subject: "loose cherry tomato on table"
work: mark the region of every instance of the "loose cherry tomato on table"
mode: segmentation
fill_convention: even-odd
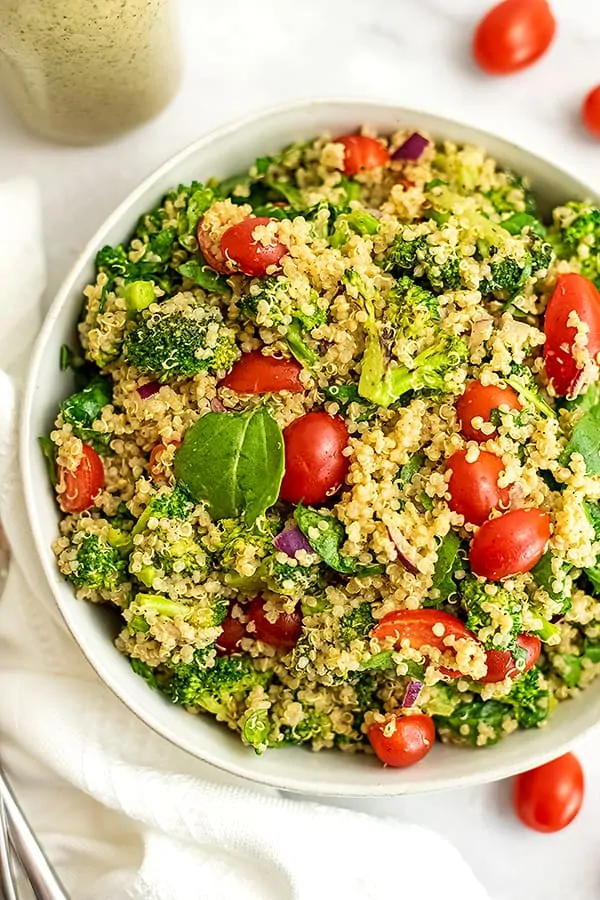
[[[349,435],[344,420],[337,416],[333,417],[325,412],[311,412],[291,422],[283,431],[285,450],[285,472],[280,491],[280,499],[295,504],[302,502],[308,505],[322,503],[339,489],[344,481],[350,463],[343,452],[348,443]]]
[[[391,160],[387,150],[379,140],[363,135],[356,134],[341,136],[335,139],[335,143],[342,144],[345,149],[343,170],[346,175],[352,176],[362,172],[383,166]]]
[[[536,663],[539,658],[541,650],[541,640],[535,635],[522,634],[517,637],[517,645],[525,651],[526,655],[525,665],[521,670],[517,667],[512,653],[507,650],[489,650],[486,654],[487,674],[478,681],[484,683],[496,683],[504,680],[508,677],[513,678],[530,670]]]
[[[368,729],[367,736],[375,753],[383,764],[393,767],[404,767],[409,766],[421,760],[431,749],[435,740],[435,727],[432,717],[423,714],[407,715],[392,713],[387,715],[384,721],[371,724]]]
[[[581,809],[584,793],[584,777],[581,765],[574,754],[568,753],[553,761],[517,776],[514,782],[513,802],[516,813],[523,824],[536,831],[548,833],[561,830],[572,822]]]
[[[587,328],[587,351],[594,360],[600,352],[600,294],[594,284],[588,279],[576,273],[567,273],[558,277],[555,288],[545,312],[544,329],[546,339],[544,345],[544,359],[547,376],[556,394],[560,396],[571,396],[581,392],[586,386],[582,381],[585,377],[585,373],[576,360],[573,350],[578,328],[568,323],[573,312]]]
[[[582,120],[584,125],[593,136],[600,138],[600,85],[598,85],[587,94],[582,107]]]
[[[59,505],[65,513],[77,513],[82,512],[92,507],[99,492],[104,488],[105,480],[103,463],[96,451],[89,445],[84,442],[82,459],[74,472],[61,466],[58,467],[58,485],[64,485],[65,489],[58,494]]]
[[[473,52],[476,61],[483,70],[492,75],[502,75],[514,73],[529,66],[538,60],[548,49],[556,33],[556,22],[547,0],[505,0],[489,10],[477,26],[473,40]]]
[[[486,451],[479,451],[478,457],[472,462],[467,461],[467,451],[462,450],[454,453],[447,461],[446,467],[451,473],[448,485],[450,496],[449,506],[455,512],[464,516],[466,522],[477,525],[482,524],[489,516],[493,509],[508,508],[510,500],[508,487],[499,488],[498,481],[499,476],[504,470],[504,465],[500,457]]]
[[[419,609],[417,610],[403,610],[390,612],[382,618],[372,630],[371,636],[382,642],[386,639],[393,638],[398,646],[407,639],[410,647],[419,651],[425,644],[442,652],[452,652],[452,648],[444,643],[448,637],[477,640],[459,619],[449,613],[432,609]],[[460,673],[443,667],[441,671],[450,678],[460,677]]]
[[[472,419],[481,418],[484,423],[489,423],[492,411],[506,406],[510,410],[521,410],[522,408],[516,393],[510,386],[490,385],[483,385],[478,379],[468,383],[464,392],[459,398],[456,405],[457,417],[459,421],[462,435],[468,440],[483,442],[497,435],[496,429],[487,434],[472,425]]]
[[[149,463],[149,473],[152,479],[156,483],[167,482],[167,477],[162,466],[162,457],[168,451],[168,446],[177,449],[181,446],[181,441],[174,440],[167,445],[161,442],[154,446],[150,454]]]
[[[249,217],[229,228],[221,236],[220,249],[229,267],[229,271],[240,271],[248,276],[259,277],[266,275],[269,269],[273,266],[277,267],[282,257],[289,252],[287,247],[275,239],[266,244],[254,238],[254,232],[257,227],[266,225],[279,220],[273,218],[265,217]]]
[[[230,609],[226,617],[221,623],[222,632],[216,640],[215,645],[218,653],[222,655],[230,655],[238,650],[240,643],[246,632],[245,626],[238,618],[234,618]]]
[[[203,218],[200,218],[197,227],[197,237],[199,248],[203,255],[208,265],[220,274],[227,275],[233,274],[229,268],[218,243],[215,243],[211,236],[209,229],[205,225]]]
[[[299,378],[302,367],[296,360],[269,356],[264,356],[259,350],[244,354],[235,364],[227,376],[221,381],[221,385],[229,388],[239,393],[258,394],[285,391],[296,393],[302,392],[304,388]]]
[[[534,508],[512,510],[484,523],[472,540],[469,557],[470,566],[473,573],[492,581],[498,581],[509,576],[530,571],[543,555],[550,537],[550,518],[545,512]]]
[[[250,602],[248,609],[248,622],[253,624],[247,631],[249,636],[279,649],[288,651],[294,648],[300,636],[302,628],[302,617],[298,608],[292,613],[280,612],[274,622],[270,621],[270,614],[265,613],[265,601],[260,596]]]

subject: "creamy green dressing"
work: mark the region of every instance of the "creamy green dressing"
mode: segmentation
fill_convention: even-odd
[[[169,102],[178,86],[180,74],[180,61],[175,0],[0,0],[0,88],[7,92],[17,110],[32,129],[53,140],[71,143],[91,143],[109,139],[153,117]]]

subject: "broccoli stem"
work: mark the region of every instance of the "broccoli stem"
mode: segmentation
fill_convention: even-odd
[[[548,418],[557,418],[556,413],[537,392],[528,388],[514,375],[510,375],[504,379],[508,385],[512,387],[528,404],[532,406],[542,415]]]
[[[171,618],[178,616],[186,617],[190,611],[190,607],[180,603],[175,602],[164,596],[140,593],[135,596],[135,603],[138,607],[149,610],[153,610],[159,614]]]

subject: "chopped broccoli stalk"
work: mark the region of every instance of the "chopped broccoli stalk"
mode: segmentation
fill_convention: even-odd
[[[109,529],[107,539],[110,546],[117,550],[122,556],[128,556],[133,548],[133,542],[131,533],[115,527],[112,524]]]
[[[127,334],[124,345],[124,358],[144,373],[152,375],[163,382],[173,378],[191,377],[205,370],[213,372],[227,371],[240,356],[240,351],[236,344],[233,331],[223,323],[221,314],[213,308],[189,307],[165,312],[159,308],[156,312],[147,311],[142,314],[134,329]]]
[[[480,639],[488,649],[514,649],[518,635],[522,632],[522,621],[523,605],[522,598],[516,593],[499,586],[493,594],[486,591],[486,583],[469,576],[460,584],[461,602],[467,614],[466,627]]]
[[[548,403],[541,397],[533,375],[531,369],[525,365],[513,363],[511,367],[511,373],[503,380],[516,391],[520,398],[527,406],[531,406],[542,415],[548,418],[556,418],[556,413]]]
[[[152,281],[133,281],[124,285],[119,292],[125,301],[128,313],[130,317],[134,317],[139,313],[151,305],[156,299]]]
[[[271,675],[256,670],[249,658],[240,656],[216,656],[213,665],[206,666],[206,652],[196,651],[192,662],[178,665],[174,669],[165,691],[173,702],[188,707],[202,708],[216,716],[226,717],[228,709],[235,705],[236,697],[242,696],[258,685],[266,686]]]
[[[272,728],[269,716],[269,710],[264,708],[257,708],[249,711],[244,715],[241,724],[241,734],[243,742],[254,748],[255,752],[259,754],[263,753],[269,746],[269,742]]]
[[[358,639],[363,640],[368,637],[375,623],[372,613],[372,604],[366,600],[340,618],[339,627],[339,631],[340,639],[344,645],[348,645],[353,641]]]
[[[380,225],[377,218],[365,210],[359,209],[355,209],[348,213],[340,215],[335,221],[333,232],[330,239],[330,244],[334,249],[338,249],[344,246],[348,241],[353,233],[360,235],[375,235],[379,230]]]
[[[126,562],[120,553],[97,534],[88,532],[77,545],[76,558],[76,568],[69,578],[76,587],[85,587],[101,591],[114,591],[126,578]]]
[[[191,608],[185,604],[179,603],[161,595],[139,593],[134,597],[134,602],[136,606],[145,611],[151,611],[165,617],[172,618],[179,616],[184,618],[189,615]]]

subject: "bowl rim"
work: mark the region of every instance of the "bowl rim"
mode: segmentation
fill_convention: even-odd
[[[370,98],[324,97],[296,101],[264,108],[222,124],[167,158],[141,181],[102,222],[75,258],[44,317],[42,326],[36,338],[27,372],[21,407],[18,444],[18,458],[28,521],[34,540],[36,554],[41,562],[46,581],[67,628],[89,665],[118,700],[142,722],[175,747],[222,771],[253,783],[291,792],[333,797],[384,797],[443,791],[490,783],[542,764],[566,752],[573,743],[600,725],[600,719],[584,727],[575,735],[567,736],[552,749],[529,753],[526,766],[518,761],[500,762],[483,773],[479,771],[445,778],[435,777],[416,782],[386,784],[385,778],[364,788],[342,781],[329,785],[269,774],[261,776],[258,768],[251,773],[243,766],[223,761],[218,754],[175,733],[156,715],[142,709],[121,685],[120,680],[98,659],[86,636],[73,622],[68,608],[57,589],[56,571],[43,551],[46,543],[36,513],[33,471],[29,463],[33,437],[31,427],[35,390],[35,379],[46,345],[61,311],[77,285],[81,267],[94,255],[105,234],[125,216],[131,206],[164,175],[188,158],[214,142],[260,122],[290,113],[328,107],[347,108],[350,116],[356,106],[376,108],[380,111],[399,114],[404,118],[425,116],[438,124],[441,130],[445,126],[467,128],[480,138],[483,145],[490,139],[524,152],[534,161],[578,185],[583,196],[597,197],[596,192],[570,172],[535,152],[502,136],[463,121],[425,110],[420,110]]]

